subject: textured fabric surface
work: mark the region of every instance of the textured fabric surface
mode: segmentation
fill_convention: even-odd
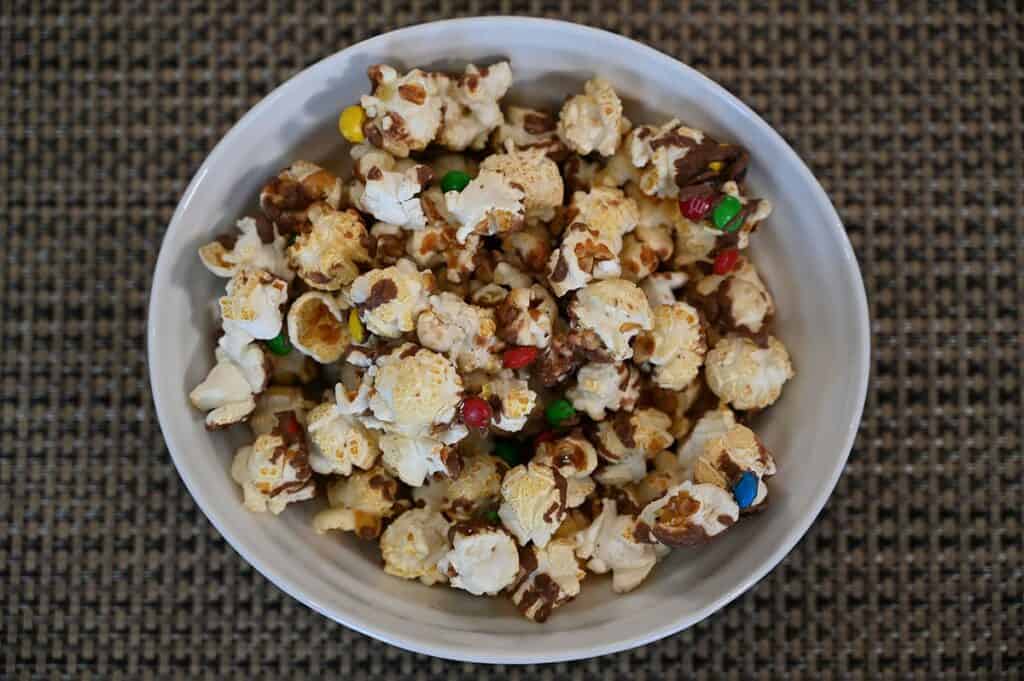
[[[1021,4],[837,2],[593,2],[384,2],[351,4],[200,2],[50,5],[10,2],[0,4],[0,228],[5,246],[0,266],[0,410],[0,677],[22,679],[275,678],[415,679],[1019,679],[1023,677],[1022,452],[1024,245],[1024,19]],[[546,15],[603,27],[651,44],[706,72],[759,111],[811,165],[843,216],[862,266],[873,318],[873,380],[860,434],[845,473],[823,514],[797,548],[754,589],[692,629],[641,649],[578,663],[514,668],[449,663],[403,652],[333,624],[284,595],[240,559],[204,518],[178,479],[159,432],[146,381],[144,337],[148,284],[163,231],[190,176],[227,128],[274,86],[322,56],[386,29],[433,19],[495,12]]]

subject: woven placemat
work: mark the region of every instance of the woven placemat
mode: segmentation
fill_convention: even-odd
[[[0,199],[4,252],[0,264],[0,400],[0,677],[22,679],[238,678],[451,679],[1020,679],[1022,675],[1022,503],[1024,228],[1024,22],[1020,3],[953,3],[723,2],[579,2],[465,3],[383,2],[338,5],[228,2],[4,4],[0,8]],[[501,11],[571,19],[638,38],[704,71],[757,109],[810,163],[844,218],[863,269],[873,320],[873,382],[858,441],[835,494],[812,530],[774,572],[733,604],[688,631],[634,651],[573,664],[514,668],[448,663],[388,647],[320,617],[277,590],[232,551],[193,503],[170,463],[150,401],[143,348],[148,284],[162,233],[189,178],[226,129],[271,88],[322,56],[386,29],[428,20]]]

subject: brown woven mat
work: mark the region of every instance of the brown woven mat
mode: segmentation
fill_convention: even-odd
[[[197,2],[53,5],[7,2],[0,5],[0,228],[5,246],[0,265],[0,400],[0,677],[24,679],[238,678],[493,679],[1020,679],[1023,675],[1022,477],[1024,238],[1024,20],[1020,3],[973,4],[832,2],[645,2],[631,8],[618,2],[440,3],[385,1],[336,6]],[[191,174],[228,127],[270,89],[314,60],[361,39],[402,24],[496,11],[547,15],[599,26],[645,41],[704,71],[744,99],[784,134],[818,174],[848,226],[868,287],[874,331],[873,383],[856,449],[828,507],[804,540],[769,577],[724,610],[686,632],[634,651],[578,663],[516,669],[455,664],[413,655],[360,636],[309,611],[272,586],[234,553],[199,512],[170,463],[149,398],[143,347],[148,283],[164,227]]]

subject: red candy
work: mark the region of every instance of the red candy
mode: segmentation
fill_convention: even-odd
[[[551,441],[556,438],[556,432],[549,430],[542,432],[535,437],[534,442],[535,445],[538,446],[543,443]]]
[[[492,410],[489,404],[481,398],[477,397],[469,397],[464,400],[462,406],[462,419],[465,425],[472,428],[484,429],[489,426],[492,416]]]
[[[728,249],[719,253],[715,259],[713,267],[714,274],[719,275],[725,275],[731,272],[736,267],[739,256],[738,251],[734,249]]]
[[[505,368],[516,369],[530,365],[535,361],[538,355],[538,350],[536,347],[523,346],[507,349],[503,355],[503,365]]]
[[[679,202],[679,207],[683,216],[692,221],[700,221],[712,210],[714,197],[711,195],[704,196],[695,196]]]

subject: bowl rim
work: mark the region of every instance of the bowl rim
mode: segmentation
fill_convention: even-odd
[[[841,220],[826,192],[803,160],[771,125],[724,87],[688,65],[645,44],[610,31],[556,19],[509,16],[489,16],[450,19],[416,24],[376,35],[330,54],[289,77],[253,106],[225,133],[196,171],[181,197],[162,239],[150,287],[147,317],[147,364],[152,397],[160,428],[175,468],[196,504],[230,546],[275,586],[313,610],[342,625],[402,649],[457,661],[510,664],[522,664],[570,661],[619,652],[654,642],[698,623],[736,599],[768,574],[799,542],[822,511],[844,469],[858,431],[867,395],[871,350],[870,319],[866,293],[857,258]],[[857,345],[860,373],[854,377],[852,392],[860,397],[851,413],[846,434],[826,483],[819,487],[811,507],[815,509],[790,527],[785,541],[732,589],[719,595],[703,607],[682,615],[661,626],[643,632],[539,655],[513,648],[467,649],[417,635],[397,634],[356,613],[339,611],[318,602],[302,586],[279,572],[256,552],[246,549],[247,541],[227,530],[212,501],[201,494],[187,463],[186,449],[180,445],[161,404],[172,397],[153,369],[159,361],[154,349],[159,343],[153,321],[159,313],[160,304],[153,294],[156,283],[164,278],[172,265],[164,247],[210,168],[224,154],[235,132],[258,117],[279,98],[294,81],[323,68],[347,52],[361,50],[387,40],[410,37],[428,27],[470,25],[479,30],[504,28],[510,24],[548,26],[583,39],[593,37],[618,43],[665,67],[702,81],[720,94],[724,103],[795,160],[798,173],[828,215],[828,229],[838,232],[842,258],[849,263],[851,303],[861,333]]]

